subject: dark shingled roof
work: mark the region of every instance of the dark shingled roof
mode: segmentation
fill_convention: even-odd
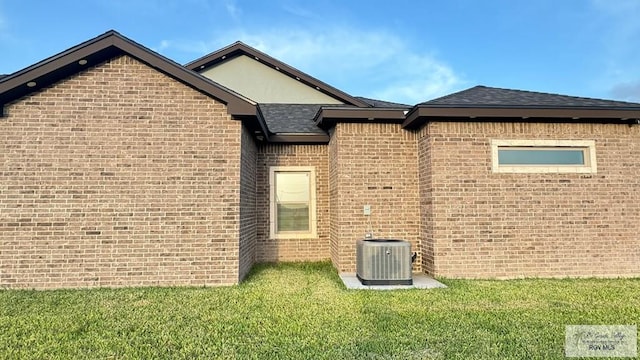
[[[268,127],[269,131],[273,133],[303,133],[326,134],[323,130],[317,127],[314,121],[315,116],[321,107],[327,105],[315,104],[259,104],[259,110]]]
[[[371,106],[371,107],[382,108],[404,108],[408,109],[412,107],[413,106],[399,103],[391,102],[380,100],[363,97],[358,97],[355,97],[365,102]]]
[[[493,107],[526,108],[534,107],[539,108],[639,108],[640,104],[620,101],[596,99],[527,91],[496,88],[483,86],[475,86],[475,87],[419,104],[419,106],[450,107]]]
[[[351,105],[321,104],[293,104],[271,103],[263,103],[259,105],[259,110],[270,132],[275,133],[286,133],[291,134],[295,133],[318,134],[326,134],[326,132],[317,126],[314,119],[321,107],[348,107],[359,108]],[[361,97],[356,98],[370,105],[370,108],[410,109],[411,106],[397,103]],[[366,107],[361,109],[367,109]]]
[[[0,79],[1,79],[8,76],[7,74],[0,74]]]

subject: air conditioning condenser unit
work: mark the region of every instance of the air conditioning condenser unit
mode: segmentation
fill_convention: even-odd
[[[413,285],[412,272],[412,261],[411,246],[408,241],[387,239],[367,239],[365,240],[358,240],[356,248],[356,273],[357,277],[363,285]]]

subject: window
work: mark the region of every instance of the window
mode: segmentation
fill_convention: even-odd
[[[314,167],[270,167],[270,230],[271,238],[312,238],[316,237],[315,171]]]
[[[493,172],[512,173],[596,173],[595,141],[590,140],[492,140],[492,158]]]
[[[498,149],[498,157],[499,165],[578,165],[585,166],[585,151],[589,149],[580,148],[535,147],[528,148],[524,147],[504,147]]]

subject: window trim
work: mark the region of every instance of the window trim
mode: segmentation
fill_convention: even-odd
[[[270,216],[269,220],[270,224],[270,239],[302,239],[317,238],[317,225],[316,202],[316,178],[315,167],[311,166],[271,166],[269,169],[269,186],[270,190],[269,194]],[[310,230],[302,232],[295,231],[287,232],[277,232],[277,214],[276,197],[275,174],[279,172],[308,172],[310,176],[309,183],[310,189],[309,194],[309,201],[310,215],[309,219]]]
[[[596,149],[594,140],[525,140],[519,139],[505,140],[491,139],[492,172],[497,173],[593,173],[597,173]],[[502,148],[530,148],[534,149],[538,148],[583,149],[584,153],[585,165],[535,165],[531,164],[523,165],[503,165],[499,164],[499,150]]]

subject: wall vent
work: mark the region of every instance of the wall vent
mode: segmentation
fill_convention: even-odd
[[[412,263],[411,246],[409,241],[384,239],[369,239],[365,240],[358,240],[356,248],[356,275],[363,285],[410,285],[413,283],[412,278]]]

